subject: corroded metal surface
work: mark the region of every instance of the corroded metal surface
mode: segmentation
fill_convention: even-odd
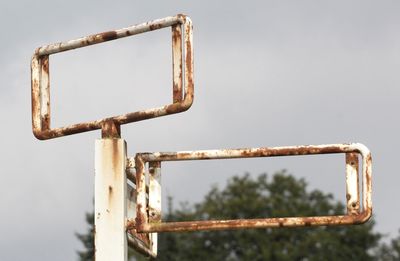
[[[95,149],[95,224],[96,233],[94,237],[95,241],[95,260],[99,261],[118,260],[128,260],[127,256],[126,247],[127,241],[125,229],[126,225],[126,215],[127,208],[126,201],[127,195],[126,176],[125,172],[126,168],[126,144],[124,140],[120,139],[103,139],[96,140]]]
[[[128,221],[127,227],[135,227],[138,232],[196,231],[205,230],[252,228],[282,227],[317,226],[326,225],[337,225],[360,224],[365,222],[371,217],[372,213],[371,191],[372,159],[368,148],[358,143],[348,144],[313,145],[301,146],[271,147],[244,149],[212,150],[172,152],[140,153],[133,158],[129,159],[127,165],[131,166],[136,165],[137,205],[137,216],[135,220]],[[152,222],[149,216],[145,194],[145,166],[146,162],[176,161],[187,160],[229,159],[234,158],[264,157],[305,155],[322,154],[333,154],[336,153],[346,153],[347,191],[351,198],[351,204],[346,215],[332,216],[296,217],[252,219],[200,221],[174,222]],[[362,156],[362,206],[359,201],[358,190],[359,185],[355,172],[358,168],[358,155]]]
[[[346,198],[347,212],[354,215],[358,214],[360,209],[359,190],[359,165],[358,154],[354,153],[346,153]]]
[[[148,257],[157,257],[157,233],[139,233],[137,232],[134,224],[131,224],[131,226],[126,228],[127,239],[129,247],[133,248],[140,253]],[[136,216],[136,206],[137,202],[136,197],[136,180],[134,168],[132,165],[127,165],[128,161],[125,160],[126,164],[126,168],[127,186],[127,198],[126,202],[127,208],[127,213],[126,220],[134,220]],[[146,197],[149,197],[149,189],[146,185]]]
[[[149,209],[148,207],[149,215],[149,221],[152,222],[160,222],[161,220],[161,181],[161,163],[159,162],[152,162],[150,163],[149,164],[149,196]]]
[[[140,239],[138,235],[141,235],[133,231],[132,229],[128,234],[127,237],[129,247],[133,248],[137,251],[143,255],[147,257],[155,258],[157,255],[151,251],[148,247],[148,244],[145,243],[141,240]]]
[[[127,230],[127,240],[129,247],[133,248],[140,253],[147,256],[155,257],[157,253],[153,250],[151,246],[153,245],[152,241],[150,238],[150,233],[137,233],[134,227]],[[131,186],[128,182],[127,187],[127,219],[132,219],[136,217],[136,190],[134,186]]]
[[[161,162],[150,162],[149,165],[149,181],[148,179],[149,184],[148,201],[148,208],[149,222],[156,223],[161,222],[161,166]],[[157,233],[150,233],[149,235],[150,239],[151,247],[153,253],[157,254],[157,245],[158,237]]]
[[[193,70],[193,41],[192,24],[190,18],[180,14],[175,16],[157,20],[117,30],[100,33],[65,42],[47,45],[36,49],[31,61],[32,113],[32,126],[35,137],[42,140],[64,136],[103,128],[105,122],[113,122],[115,126],[181,112],[188,110],[193,103],[194,93]],[[173,95],[172,104],[150,109],[133,112],[122,115],[94,121],[70,125],[65,127],[57,128],[51,128],[50,121],[50,90],[49,55],[70,50],[130,36],[171,26],[172,30],[173,84],[172,83]],[[183,74],[183,63],[185,69]]]
[[[177,232],[200,231],[225,230],[229,230],[251,228],[267,228],[290,227],[319,226],[349,225],[354,224],[361,224],[365,222],[369,219],[368,213],[365,212],[356,216],[345,215],[335,216],[302,217],[271,218],[259,219],[249,219],[227,220],[192,221],[156,223],[149,223],[142,226],[143,232]]]

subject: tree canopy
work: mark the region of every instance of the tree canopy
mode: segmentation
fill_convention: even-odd
[[[392,240],[391,245],[380,243],[381,234],[373,231],[374,221],[372,220],[365,224],[353,226],[289,228],[257,229],[250,229],[227,231],[213,231],[178,233],[159,233],[159,252],[157,260],[225,260],[229,261],[242,260],[353,260],[399,260],[399,246],[400,238]],[[308,190],[306,181],[295,177],[283,171],[270,177],[264,173],[255,178],[248,174],[240,177],[236,176],[229,180],[225,188],[221,189],[215,186],[207,193],[203,201],[193,205],[186,203],[181,204],[178,209],[173,208],[172,199],[170,199],[168,210],[163,220],[170,221],[251,218],[301,216],[314,216],[343,214],[345,210],[344,205],[336,200],[332,195],[318,190]],[[78,235],[88,251],[78,252],[82,261],[92,259],[86,259],[86,252],[90,252],[90,248],[86,243],[89,238],[84,235]],[[141,260],[140,256],[134,255],[136,259]]]

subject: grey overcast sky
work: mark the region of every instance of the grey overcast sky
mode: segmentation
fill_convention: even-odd
[[[394,236],[400,227],[399,182],[399,162],[396,152],[399,147],[400,122],[396,118],[400,109],[400,48],[400,1],[170,1],[48,1],[15,0],[0,2],[0,20],[2,35],[0,43],[0,117],[2,121],[0,148],[0,197],[2,205],[0,228],[0,260],[76,260],[75,250],[81,248],[73,233],[85,231],[84,212],[92,209],[94,178],[94,140],[100,137],[99,131],[46,141],[37,141],[31,133],[30,86],[30,59],[35,48],[50,43],[62,41],[181,13],[189,14],[194,25],[195,75],[195,101],[189,112],[123,126],[122,134],[128,145],[129,156],[141,151],[164,151],[358,142],[369,147],[373,154],[373,199],[376,230]],[[165,104],[171,100],[171,43],[169,30],[162,30],[100,45],[51,56],[51,90],[53,126],[91,120]],[[286,169],[295,176],[305,178],[311,186],[331,193],[344,202],[344,157],[327,156],[178,163],[168,163],[163,170],[163,194],[173,196],[177,202],[184,201],[195,202],[201,200],[212,184],[223,186],[230,176],[248,171],[255,175]]]

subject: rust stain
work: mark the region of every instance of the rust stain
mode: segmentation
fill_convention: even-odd
[[[182,100],[182,92],[180,88],[179,89],[179,85],[178,83],[174,83],[173,86],[173,103],[178,102]]]
[[[118,163],[119,165],[119,159],[120,157],[118,156],[119,152],[118,140],[117,139],[113,139],[112,142],[112,156],[113,164],[117,165]],[[115,176],[114,178],[116,178]]]
[[[154,175],[156,171],[155,170],[154,168],[149,168],[149,173],[150,175]]]
[[[184,22],[186,22],[186,17],[188,17],[184,14],[180,13],[180,14],[175,15]]]
[[[41,57],[42,65],[42,70],[46,73],[48,74],[49,72],[49,56],[43,56],[45,57]]]
[[[143,223],[142,218],[143,220],[142,215],[139,215],[139,213],[142,213],[147,211],[143,208],[142,204],[137,204],[137,212],[138,214],[135,220],[137,226],[140,227]]]
[[[159,23],[160,24],[152,24],[149,26],[150,30],[156,30],[162,28],[163,28],[163,24]]]
[[[116,32],[114,31],[107,31],[109,32],[104,32],[98,35],[105,41],[108,41],[113,40],[118,38],[118,36]]]
[[[115,122],[110,120],[111,121],[107,121],[103,122],[102,127],[102,137],[103,139],[108,138],[120,138],[121,136],[121,131],[120,126],[117,122],[116,124]]]
[[[131,234],[133,236],[140,239],[142,241],[147,245],[151,244],[150,243],[150,240],[148,235],[146,234],[141,233],[137,233],[136,229],[132,228],[134,229],[129,229],[127,232]]]
[[[189,41],[186,42],[187,47],[186,54],[186,67],[188,72],[193,72],[192,63],[192,59],[191,44],[193,44]],[[189,83],[188,83],[191,87],[193,84],[192,77],[188,77],[189,81]]]

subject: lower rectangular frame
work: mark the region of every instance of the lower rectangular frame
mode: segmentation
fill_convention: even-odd
[[[371,154],[367,147],[359,143],[346,144],[311,145],[301,146],[271,147],[260,148],[192,151],[170,152],[140,153],[136,154],[135,158],[128,159],[128,165],[135,165],[136,169],[137,203],[137,213],[136,220],[128,220],[128,227],[135,227],[136,231],[140,233],[197,231],[210,230],[219,230],[249,228],[297,227],[308,226],[339,225],[362,224],[369,220],[372,214],[371,189],[372,161]],[[147,163],[161,167],[161,161],[205,160],[262,157],[289,156],[311,155],[320,154],[336,154],[341,153],[346,154],[346,162],[347,214],[343,215],[329,216],[294,217],[280,217],[249,219],[225,220],[194,221],[174,222],[161,222],[161,213],[157,213],[157,220],[151,217],[147,199],[146,198],[146,180],[145,167]],[[362,161],[362,205],[360,204],[359,193],[358,170],[358,155],[361,155]],[[151,190],[149,194],[154,193]]]

